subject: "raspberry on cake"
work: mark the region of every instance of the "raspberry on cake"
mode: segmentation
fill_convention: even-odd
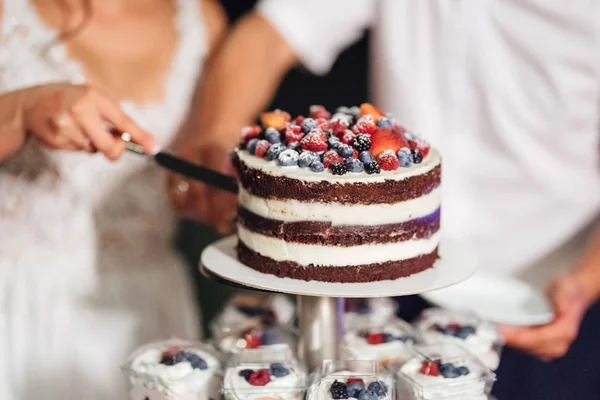
[[[130,400],[207,400],[219,398],[221,376],[220,362],[214,350],[209,346],[199,343],[192,343],[176,339],[172,339],[167,341],[151,343],[135,351],[130,357],[129,361],[122,369],[130,383]]]
[[[217,332],[220,334],[213,338],[216,347],[224,353],[231,353],[235,354],[247,350],[259,350],[270,349],[273,351],[289,351],[296,348],[297,340],[295,336],[288,327],[281,326],[264,325],[240,330],[233,328],[227,331]]]
[[[321,106],[313,107],[309,118],[298,117],[275,132],[273,126],[268,126],[256,136],[253,128],[247,128],[233,157],[239,180],[238,213],[238,257],[242,263],[261,272],[296,279],[335,282],[367,282],[394,279],[411,275],[432,267],[438,257],[440,215],[441,155],[417,135],[404,129],[391,118],[367,103],[359,108],[340,107],[333,116]]]

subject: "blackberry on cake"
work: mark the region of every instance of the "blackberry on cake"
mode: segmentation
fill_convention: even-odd
[[[340,108],[333,115],[322,106],[313,106],[308,117],[299,116],[292,121],[284,111],[263,114],[261,132],[255,126],[243,129],[242,145],[234,150],[234,163],[239,178],[238,227],[238,257],[242,263],[260,272],[297,279],[333,282],[367,282],[402,278],[432,268],[438,257],[440,217],[441,157],[423,138],[398,124],[395,120],[369,103],[360,107]]]

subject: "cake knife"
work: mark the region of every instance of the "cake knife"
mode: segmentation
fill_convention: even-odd
[[[235,194],[238,192],[237,181],[235,177],[223,174],[214,170],[188,161],[181,158],[165,152],[159,152],[153,155],[146,153],[141,145],[131,142],[131,138],[128,133],[124,133],[120,136],[124,141],[127,150],[134,153],[153,157],[156,163],[162,167],[191,179],[201,181],[209,185]]]

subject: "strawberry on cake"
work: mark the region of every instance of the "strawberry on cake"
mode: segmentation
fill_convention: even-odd
[[[359,108],[341,107],[332,115],[321,106],[312,106],[308,117],[300,116],[292,120],[288,113],[281,111],[266,113],[261,118],[262,126],[245,127],[242,133],[242,140],[233,157],[239,179],[238,216],[238,258],[246,265],[261,272],[298,279],[334,282],[367,282],[400,278],[431,268],[437,259],[439,241],[441,156],[426,141],[371,105],[365,103]]]

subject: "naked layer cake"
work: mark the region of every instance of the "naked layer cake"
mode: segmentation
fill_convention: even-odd
[[[261,272],[296,279],[335,282],[367,282],[400,278],[431,268],[438,257],[440,214],[441,155],[419,136],[401,126],[392,118],[369,104],[364,104],[359,108],[340,107],[333,116],[322,106],[311,106],[309,117],[300,116],[292,120],[287,112],[278,111],[262,114],[262,126],[244,127],[241,143],[234,152],[233,158],[239,179],[238,216],[238,258],[246,265]]]

